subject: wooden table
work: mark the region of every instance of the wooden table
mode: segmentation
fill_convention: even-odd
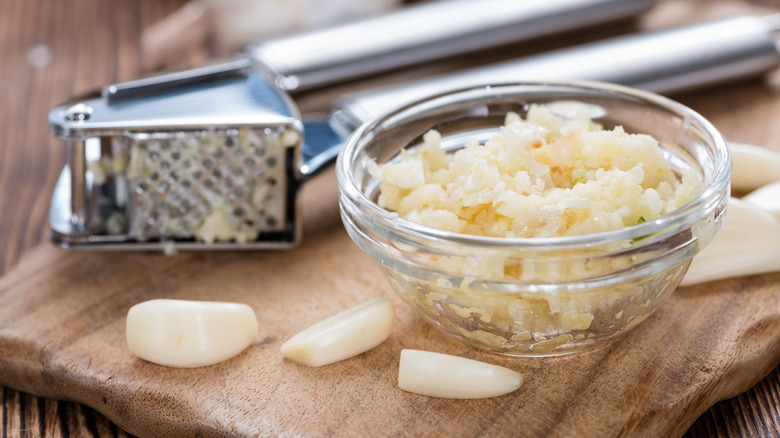
[[[61,143],[50,138],[46,126],[46,114],[55,105],[74,95],[108,83],[133,79],[141,75],[138,41],[142,29],[179,7],[184,0],[144,0],[113,2],[94,0],[76,0],[65,2],[50,0],[0,0],[0,79],[0,196],[0,274],[13,270],[26,251],[46,240],[48,205],[52,188],[64,162],[64,149]],[[675,97],[711,119],[730,140],[766,145],[780,150],[775,139],[780,137],[780,126],[774,119],[780,112],[779,82],[770,77],[766,80],[755,80]],[[95,410],[79,404],[40,398],[0,386],[2,405],[1,436],[127,436],[124,432]],[[778,367],[748,392],[716,404],[693,425],[686,436],[697,437],[722,436],[780,436],[780,371]],[[650,18],[655,23],[679,20],[681,13],[687,21],[704,16],[715,6],[720,10],[743,8],[745,3],[688,0],[662,5],[665,9]],[[302,102],[305,110],[320,109],[328,94],[305,96]],[[187,62],[196,64],[208,56],[207,51],[188,55]],[[780,8],[779,0],[756,1],[752,6]]]

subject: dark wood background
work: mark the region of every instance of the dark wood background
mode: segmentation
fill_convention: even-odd
[[[46,240],[48,207],[51,190],[64,162],[64,149],[62,144],[50,138],[46,126],[46,114],[54,106],[70,97],[109,83],[133,79],[144,74],[139,44],[141,30],[177,9],[185,0],[70,0],[0,0],[0,213],[0,274],[12,270],[26,251]],[[780,111],[779,82],[771,77],[675,97],[712,119],[729,139],[778,147],[776,143],[780,132],[776,119]],[[127,436],[127,434],[91,408],[72,403],[40,398],[0,386],[2,405],[1,437]],[[755,387],[743,394],[715,405],[696,422],[686,435],[692,437],[731,436],[780,437],[780,369],[776,369]],[[667,15],[655,15],[652,20],[681,21],[680,14],[687,14],[685,20],[696,19],[714,8],[721,10],[746,7],[780,9],[780,0],[746,2],[695,0],[671,0],[675,4],[663,4]],[[319,110],[333,92],[303,96],[301,102],[305,111]],[[197,65],[213,55],[213,51],[199,50],[181,57],[184,64]],[[30,58],[45,52],[44,45],[50,50],[51,63]],[[593,38],[596,33],[571,41],[554,41],[551,45]],[[419,73],[399,73],[395,77],[413,76]],[[626,29],[617,28],[600,32],[620,32]]]

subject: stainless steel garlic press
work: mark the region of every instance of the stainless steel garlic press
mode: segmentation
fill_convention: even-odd
[[[51,239],[62,247],[105,249],[273,249],[294,247],[301,237],[299,190],[303,183],[337,155],[342,140],[325,121],[304,123],[289,94],[388,70],[554,33],[634,16],[652,6],[655,0],[482,0],[451,0],[425,3],[387,15],[334,28],[268,42],[248,48],[242,57],[227,63],[109,86],[96,95],[80,97],[51,111],[48,121],[51,133],[67,145],[67,163],[55,188],[50,211]]]

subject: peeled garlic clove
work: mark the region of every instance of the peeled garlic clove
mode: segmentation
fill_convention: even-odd
[[[126,339],[129,350],[139,357],[153,363],[174,367],[196,367],[214,364],[225,360],[237,355],[251,344],[258,332],[258,323],[254,312],[248,305],[235,303],[156,299],[137,304],[128,311],[126,323]]]
[[[391,300],[384,298],[376,298],[321,321],[295,335],[282,345],[280,350],[284,357],[302,364],[315,367],[332,363],[358,355],[375,347],[388,338],[391,332],[394,316],[394,306]]]
[[[780,153],[769,149],[758,146],[729,142],[733,162],[731,182],[732,189],[737,192],[746,192],[751,191],[763,186],[780,180]]]
[[[776,219],[780,221],[780,181],[764,186],[756,190],[741,198],[741,200],[762,209],[773,215]]]
[[[776,271],[780,271],[780,222],[767,212],[753,205],[735,198],[731,198],[722,228],[710,244],[695,256],[681,284],[683,286],[732,277],[752,275]]]
[[[506,394],[519,388],[522,383],[522,377],[519,373],[503,367],[465,358],[443,354],[417,350],[403,349],[400,358],[398,384],[400,389],[411,392],[432,397],[466,399],[486,398]]]

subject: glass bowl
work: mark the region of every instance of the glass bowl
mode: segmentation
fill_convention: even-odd
[[[474,87],[436,96],[402,107],[360,127],[347,141],[337,161],[340,211],[347,231],[360,248],[380,263],[393,288],[425,319],[446,334],[496,353],[518,356],[544,356],[566,354],[597,346],[635,327],[653,313],[680,283],[694,255],[710,242],[721,226],[729,193],[731,158],[724,138],[706,119],[683,105],[654,94],[611,84],[588,82],[537,82]],[[436,128],[442,135],[442,146],[449,151],[462,147],[467,141],[476,138],[482,143],[498,130],[509,110],[525,116],[530,104],[553,104],[560,108],[585,105],[605,130],[621,124],[627,132],[649,134],[658,140],[674,170],[694,169],[704,181],[704,190],[697,198],[669,214],[619,230],[571,237],[519,238],[484,237],[448,232],[412,223],[377,205],[379,182],[368,173],[368,162],[381,164],[396,158],[403,149],[421,145],[423,133]]]

